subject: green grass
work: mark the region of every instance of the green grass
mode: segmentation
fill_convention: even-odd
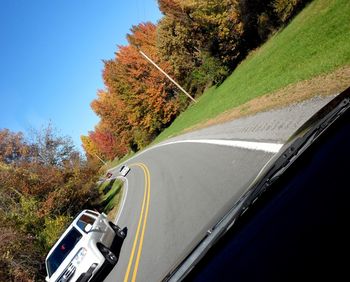
[[[123,187],[123,183],[121,180],[117,179],[111,179],[113,180],[106,181],[101,184],[98,188],[100,195],[100,205],[103,209],[103,212],[107,214],[113,220],[119,208],[123,192],[122,187]]]
[[[288,85],[320,75],[329,73],[343,66],[350,64],[350,0],[315,0],[306,7],[287,27],[277,33],[261,47],[250,54],[219,87],[213,87],[207,91],[198,99],[198,103],[192,105],[175,120],[170,127],[165,130],[156,138],[155,143],[179,134],[184,130],[207,120],[215,117],[224,112],[243,104],[248,101],[261,96],[278,90]]]

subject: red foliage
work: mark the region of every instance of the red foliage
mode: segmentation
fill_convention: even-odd
[[[113,159],[116,157],[120,157],[124,155],[128,152],[128,148],[125,143],[126,143],[122,135],[120,140],[112,133],[106,130],[101,129],[98,127],[93,131],[89,132],[89,137],[94,144],[99,148],[99,150],[102,154],[104,156],[109,159]]]
[[[109,158],[116,155],[121,156],[126,153],[129,148],[141,148],[149,143],[152,139],[156,135],[174,119],[180,110],[179,98],[174,95],[175,89],[171,82],[143,57],[138,51],[141,50],[154,60],[159,66],[171,75],[172,71],[170,64],[160,59],[156,45],[157,36],[156,27],[153,23],[143,23],[132,27],[131,32],[127,37],[129,45],[120,47],[114,60],[105,61],[103,75],[106,91],[99,91],[97,99],[92,102],[91,107],[101,118],[100,124],[96,127],[95,131],[89,134],[90,139],[95,143],[99,151],[103,152]]]

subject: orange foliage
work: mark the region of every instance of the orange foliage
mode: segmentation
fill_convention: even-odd
[[[89,137],[93,143],[97,146],[104,156],[105,156],[109,159],[113,159],[114,157],[122,155],[127,153],[127,152],[126,148],[123,148],[116,138],[112,133],[108,131],[104,131],[98,128],[96,128],[94,132],[89,132]]]
[[[33,141],[25,140],[22,133],[14,133],[7,130],[0,130],[0,255],[0,281],[37,281],[43,275],[44,267],[42,269],[43,255],[47,253],[49,235],[50,229],[47,229],[46,219],[55,220],[58,215],[68,218],[85,208],[91,205],[98,192],[95,186],[97,179],[96,175],[98,168],[93,162],[88,162],[80,157],[80,153],[74,149],[69,138],[58,136],[50,125],[35,133]],[[26,250],[25,256],[22,251]]]
[[[8,164],[10,163],[14,163],[22,160],[28,155],[29,151],[30,150],[28,145],[24,142],[24,138],[22,133],[14,133],[7,129],[2,129],[4,130],[0,130],[0,162],[3,162]]]
[[[89,135],[90,139],[95,143],[98,149],[110,158],[116,155],[120,156],[125,155],[128,149],[139,149],[146,145],[164,128],[169,125],[179,112],[181,103],[171,82],[143,57],[138,51],[141,50],[154,60],[159,66],[171,75],[173,72],[170,64],[160,59],[156,45],[157,37],[156,26],[151,23],[143,23],[132,27],[131,32],[127,37],[129,45],[120,47],[114,60],[105,61],[105,67],[103,71],[103,78],[106,87],[106,91],[99,91],[97,99],[91,103],[91,107],[101,119],[99,125]]]

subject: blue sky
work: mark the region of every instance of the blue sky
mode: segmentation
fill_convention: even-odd
[[[90,108],[90,103],[96,96],[97,90],[103,88],[102,76],[103,60],[113,58],[118,45],[126,44],[125,36],[129,31],[132,25],[147,21],[157,22],[161,17],[156,0],[30,0],[0,0],[0,128],[8,128],[13,131],[22,131],[26,133],[32,128],[39,128],[51,122],[62,134],[71,136],[76,145],[80,148],[80,135],[85,135],[98,123],[98,118]]]

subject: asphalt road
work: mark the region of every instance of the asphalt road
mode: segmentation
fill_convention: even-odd
[[[316,112],[320,109],[327,103],[335,97],[336,96],[320,97],[316,97],[299,103],[295,103],[283,108],[279,108],[234,120],[228,122],[187,133],[169,140],[166,142],[173,140],[200,139],[228,139],[249,140],[269,142],[280,142],[282,143],[289,138],[292,133],[294,132],[312,116]]]
[[[179,143],[155,148],[127,162],[131,169],[127,177],[127,192],[124,206],[117,224],[123,227],[127,226],[128,234],[121,251],[119,262],[105,281],[159,281],[188,254],[191,249],[203,238],[207,230],[211,228],[225,213],[239,197],[263,166],[271,157],[273,153],[260,150],[252,150],[233,147],[199,143]]]
[[[127,226],[128,234],[121,251],[119,261],[105,281],[111,282],[120,281],[159,281],[188,254],[203,237],[207,231],[220,219],[239,197],[274,153],[255,148],[240,146],[236,147],[202,143],[175,143],[198,139],[215,139],[257,141],[276,143],[282,143],[301,125],[331,98],[317,98],[282,109],[259,114],[230,122],[226,124],[212,127],[171,139],[172,143],[155,147],[140,154],[127,162],[131,169],[127,176],[125,202],[117,222],[122,227]],[[113,175],[117,175],[116,168]],[[206,142],[211,140],[202,140]]]

